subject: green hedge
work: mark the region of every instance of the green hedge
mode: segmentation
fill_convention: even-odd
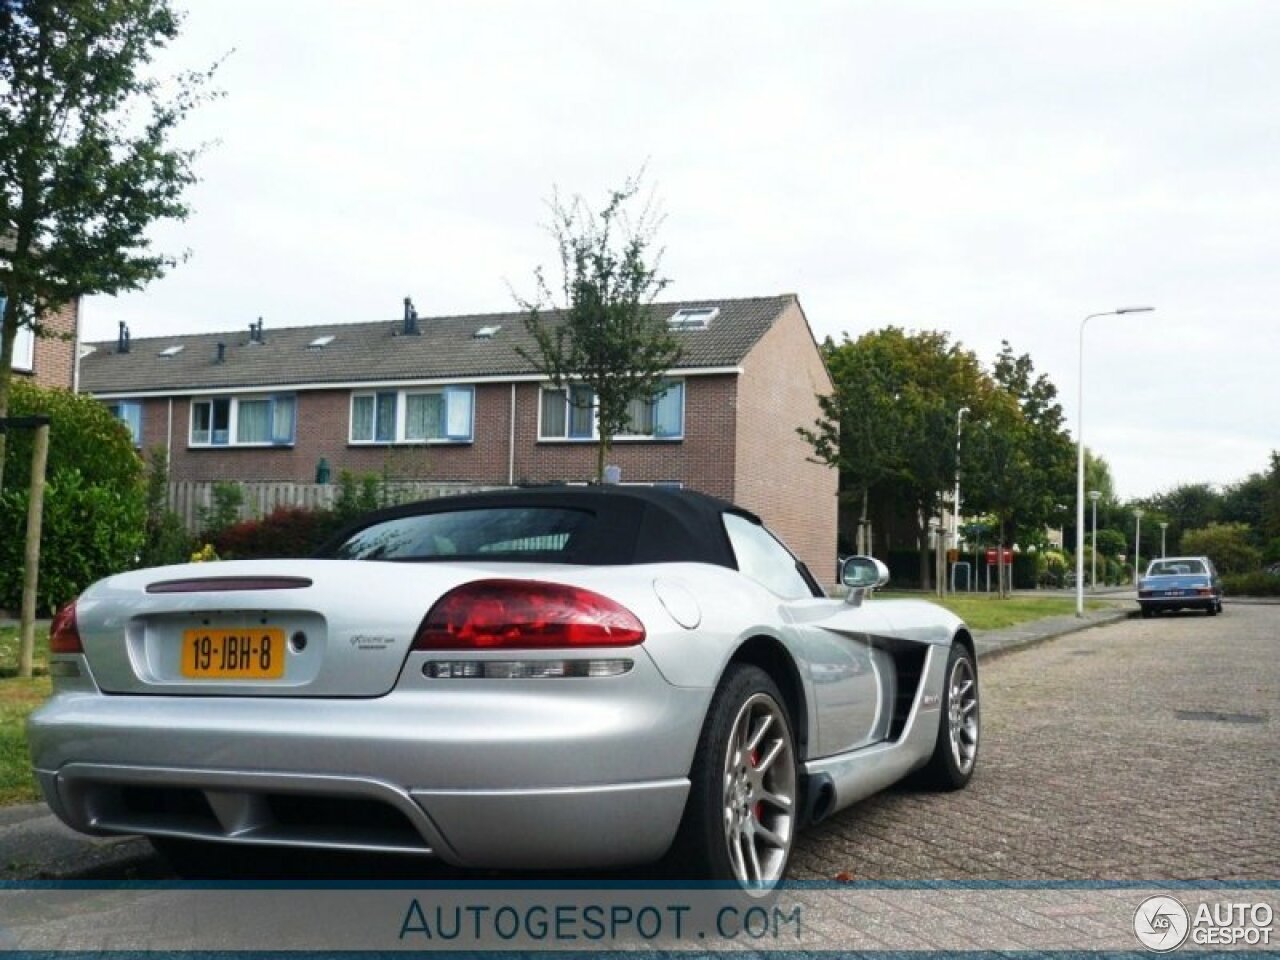
[[[38,594],[39,611],[46,614],[74,597],[95,580],[135,566],[143,542],[146,507],[142,462],[126,429],[99,401],[63,390],[47,390],[18,380],[12,384],[9,415],[47,414],[51,419]],[[32,454],[32,431],[20,430],[8,433],[3,490],[0,494],[0,607],[17,612],[21,602],[29,480]]]
[[[1224,575],[1222,579],[1224,592],[1228,597],[1235,596],[1280,596],[1280,575],[1269,574],[1262,571],[1248,573]]]

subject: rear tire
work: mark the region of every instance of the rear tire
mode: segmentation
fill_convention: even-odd
[[[947,662],[938,733],[934,751],[927,765],[919,771],[918,782],[935,789],[950,791],[964,788],[972,777],[976,765],[980,736],[980,714],[977,666],[973,654],[963,645],[953,643]]]
[[[769,674],[751,664],[730,664],[713,698],[698,743],[690,775],[691,785],[683,819],[672,852],[678,871],[693,880],[733,881],[749,893],[764,895],[785,877],[800,813],[799,781],[794,735],[783,697]]]
[[[1221,611],[1216,601],[1211,602],[1206,611],[1208,616],[1215,616]]]

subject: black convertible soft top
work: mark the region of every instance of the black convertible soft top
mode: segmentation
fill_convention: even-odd
[[[509,489],[431,499],[384,509],[365,516],[327,543],[317,556],[336,557],[342,544],[361,531],[383,523],[409,517],[476,510],[511,508],[540,508],[588,512],[593,518],[575,537],[572,550],[557,558],[561,562],[594,565],[616,565],[667,562],[700,562],[738,569],[722,519],[724,512],[734,513],[760,524],[757,516],[722,500],[692,490],[606,485],[585,487],[559,486]]]

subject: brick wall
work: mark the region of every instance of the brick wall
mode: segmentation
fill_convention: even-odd
[[[47,335],[36,339],[34,349],[32,378],[37,385],[48,388],[72,389],[74,383],[75,337],[78,320],[78,301],[73,301],[57,311],[45,315],[42,324]],[[14,371],[19,376],[26,376],[22,371]]]
[[[333,481],[343,469],[356,473],[387,473],[392,477],[504,485],[512,475],[517,483],[586,481],[594,475],[597,446],[590,443],[537,441],[538,385],[524,382],[515,388],[516,429],[514,475],[510,455],[511,384],[477,384],[475,398],[475,440],[472,444],[355,446],[348,443],[350,390],[310,391],[297,394],[297,441],[292,447],[189,448],[190,397],[175,397],[172,402],[172,480],[313,481],[318,460],[328,460]],[[686,439],[672,442],[618,442],[608,460],[622,468],[624,482],[681,481],[685,486],[725,498],[732,496],[736,380],[735,376],[691,377],[686,382]],[[143,449],[167,445],[170,401],[163,398],[143,402]]]
[[[810,568],[819,581],[830,585],[834,580],[837,526],[837,471],[808,461],[812,449],[796,432],[797,427],[810,425],[821,415],[816,396],[831,393],[831,382],[800,306],[795,301],[746,357],[739,386],[736,453],[737,471],[734,493],[736,502],[758,514]]]

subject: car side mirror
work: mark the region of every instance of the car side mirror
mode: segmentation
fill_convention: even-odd
[[[840,576],[842,584],[850,588],[846,599],[850,604],[860,605],[867,591],[876,589],[887,584],[890,578],[890,571],[884,563],[874,557],[866,556],[852,556],[845,559],[841,567]]]

